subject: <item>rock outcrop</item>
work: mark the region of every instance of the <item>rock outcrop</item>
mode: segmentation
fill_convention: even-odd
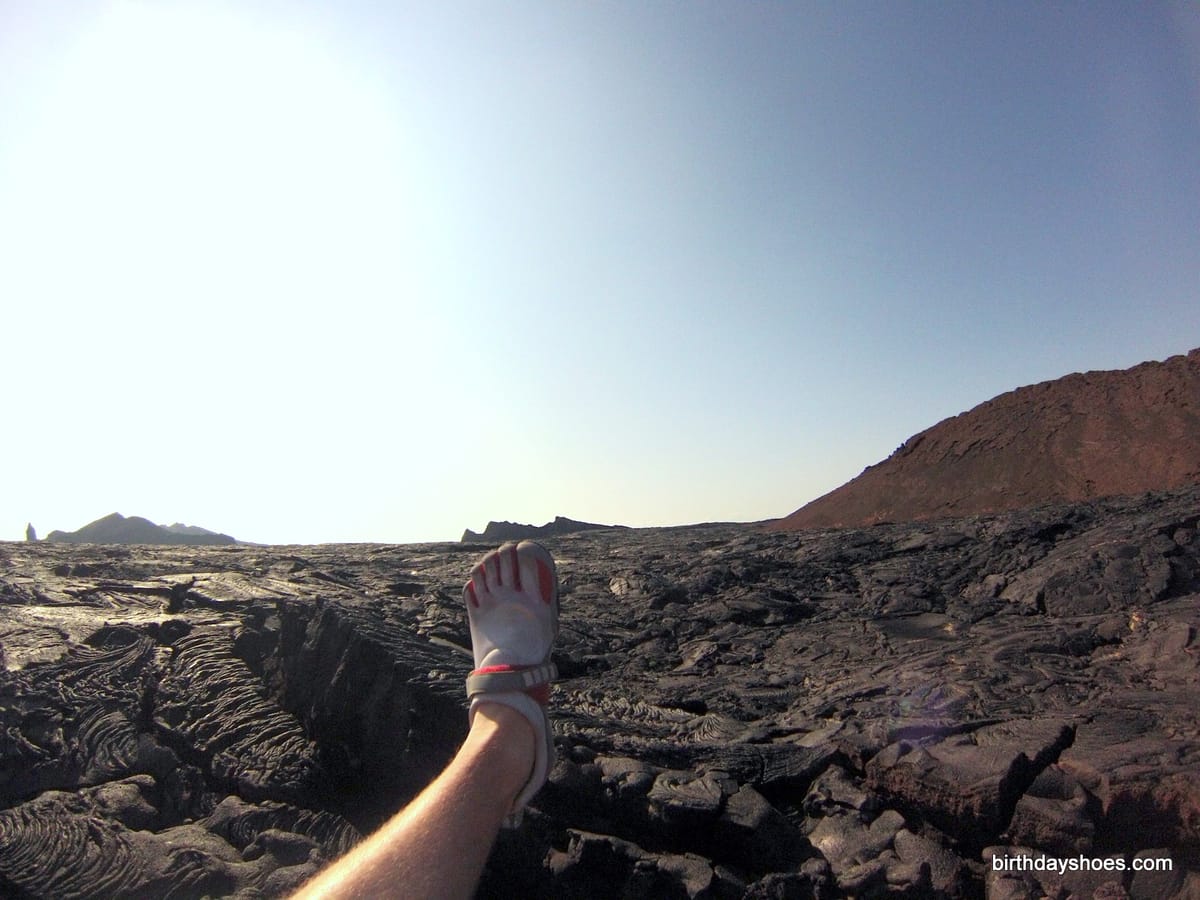
[[[186,535],[194,537],[229,537],[198,526],[188,525],[181,523],[172,523],[174,524],[159,526],[173,534],[182,535]],[[225,543],[228,541],[221,541]]]
[[[885,461],[870,467],[853,480],[767,527],[778,530],[859,526],[977,514],[1200,484],[1200,353],[1199,349],[1159,362],[1148,362],[1126,370],[1075,374],[1008,392],[910,438]]]
[[[177,523],[169,526],[161,526],[137,516],[126,517],[118,513],[112,513],[73,532],[51,531],[45,541],[61,543],[121,544],[216,545],[236,544],[237,540],[228,535],[214,532],[195,526],[188,526]]]
[[[480,898],[1020,897],[1196,897],[1200,879],[1200,487],[936,522],[780,534],[737,525],[590,531],[542,539],[560,562],[562,614],[552,715],[558,762],[518,829],[502,833],[480,885]],[[129,547],[12,542],[0,545],[0,897],[283,896],[414,795],[452,754],[467,730],[463,680],[472,663],[460,589],[479,547],[451,544],[288,547]],[[1060,872],[1032,864],[1080,857],[1113,863],[1107,870]],[[1171,860],[1171,872],[1133,871],[1135,860]]]
[[[32,523],[27,523],[25,531],[25,540],[31,542],[36,542],[38,539],[36,531]]]
[[[602,529],[621,529],[627,526],[607,525],[582,522],[559,516],[552,521],[542,526],[527,525],[505,521],[500,522],[490,521],[481,534],[466,528],[461,539],[463,543],[481,543],[497,544],[509,541],[519,541],[523,539],[540,539]]]

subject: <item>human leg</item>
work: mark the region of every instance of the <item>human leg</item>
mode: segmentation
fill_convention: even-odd
[[[450,765],[421,794],[360,845],[304,886],[292,900],[362,897],[451,898],[472,896],[502,822],[516,822],[527,801],[543,784],[555,753],[544,708],[556,670],[548,657],[557,632],[558,603],[557,580],[552,557],[539,545],[526,541],[518,545],[508,544],[484,556],[473,569],[464,591],[476,667],[466,685],[471,702],[469,735]]]
[[[386,897],[425,898],[471,898],[499,829],[521,788],[527,783],[535,756],[533,731],[525,717],[504,704],[482,703],[476,709],[467,739],[446,769],[422,793],[356,848],[308,884],[293,899]]]

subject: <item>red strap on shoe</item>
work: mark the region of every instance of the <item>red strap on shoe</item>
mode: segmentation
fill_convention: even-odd
[[[467,696],[473,698],[482,694],[518,691],[527,693],[543,706],[548,702],[550,682],[557,678],[559,672],[553,661],[535,666],[519,666],[503,665],[482,667],[473,671],[466,680]]]

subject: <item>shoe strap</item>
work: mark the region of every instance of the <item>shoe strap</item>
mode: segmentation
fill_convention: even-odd
[[[524,692],[541,685],[550,683],[558,677],[558,671],[554,662],[547,662],[540,665],[527,667],[507,666],[489,666],[473,671],[466,680],[466,689],[468,698],[473,698],[481,694],[518,691]]]

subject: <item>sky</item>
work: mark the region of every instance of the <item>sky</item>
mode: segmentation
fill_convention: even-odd
[[[4,387],[0,540],[75,528],[112,512],[193,524],[263,543],[451,541],[493,519],[541,524],[556,517],[644,526],[779,518],[851,479],[916,433],[1008,390],[1078,371],[1122,368],[1200,347],[1200,3],[1125,3],[495,2],[0,0],[0,373]]]

